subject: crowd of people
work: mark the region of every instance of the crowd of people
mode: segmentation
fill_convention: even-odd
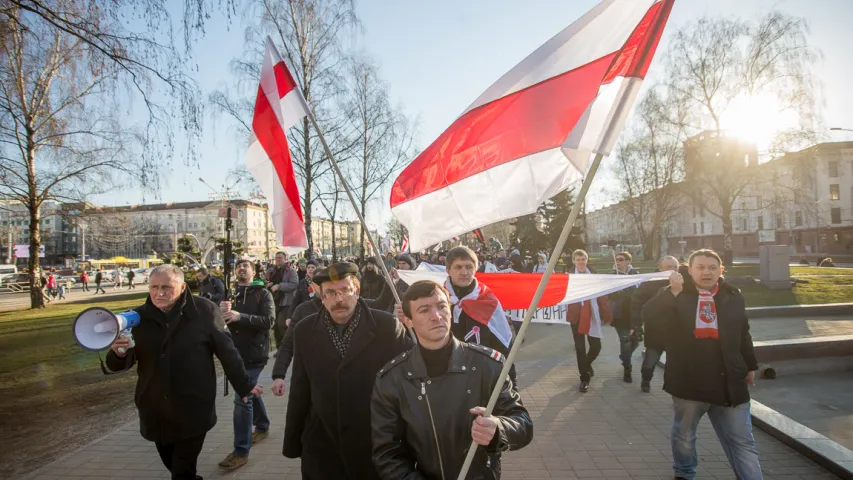
[[[216,422],[214,356],[221,361],[228,381],[234,387],[233,450],[218,465],[229,472],[247,464],[252,446],[268,437],[271,426],[258,378],[272,357],[273,396],[289,395],[282,450],[283,456],[301,459],[303,479],[457,478],[471,440],[478,445],[468,478],[500,478],[501,454],[529,445],[534,433],[513,366],[490,416],[484,410],[517,334],[498,300],[475,274],[484,271],[543,272],[548,258],[543,254],[528,266],[517,253],[479,254],[464,246],[427,256],[405,254],[366,259],[364,263],[311,260],[289,261],[282,251],[267,268],[246,258],[235,262],[236,286],[227,292],[222,281],[205,269],[198,270],[199,296],[192,296],[179,268],[166,264],[150,271],[148,301],[137,309],[143,321],[132,330],[137,345],[125,352],[126,339],[117,340],[107,357],[107,366],[116,372],[138,365],[137,402],[142,436],[153,442],[174,479],[197,479],[196,464],[206,433]],[[669,277],[567,307],[575,346],[580,393],[589,391],[606,324],[616,329],[625,382],[633,382],[632,357],[641,344],[645,346],[640,389],[648,394],[657,361],[667,352],[664,388],[673,398],[672,451],[675,478],[696,478],[696,430],[699,420],[707,413],[736,475],[745,480],[762,479],[750,423],[748,387],[757,369],[742,294],[724,281],[721,257],[711,250],[699,250],[682,265],[673,256],[660,259],[658,270],[672,272]],[[408,286],[396,272],[415,269],[421,261],[443,266],[448,276],[443,282],[419,281]],[[570,255],[570,274],[594,274],[587,253],[580,249]],[[614,275],[636,275],[630,251],[615,254]],[[379,262],[390,272],[393,282],[385,282]]]

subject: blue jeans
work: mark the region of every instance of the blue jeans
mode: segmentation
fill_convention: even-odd
[[[664,351],[648,347],[646,347],[645,355],[643,361],[641,368],[642,380],[649,383],[653,377],[654,371]]]
[[[635,337],[631,337],[630,333],[630,329],[626,328],[616,327],[616,329],[620,343],[620,357],[623,367],[630,370],[632,368],[631,361],[633,353],[639,345]]]
[[[268,431],[270,423],[262,398],[249,394],[246,403],[243,402],[241,397],[235,391],[234,402],[233,424],[234,428],[234,448],[233,453],[244,456],[249,454],[252,442],[253,425],[257,431]],[[247,368],[247,372],[253,385],[257,383],[260,374],[263,368]]]
[[[749,402],[733,407],[726,407],[673,397],[674,418],[671,435],[674,476],[689,479],[695,478],[698,459],[695,446],[697,427],[701,418],[707,413],[729,462],[738,478],[742,480],[759,480],[763,479],[755,441],[753,437]]]

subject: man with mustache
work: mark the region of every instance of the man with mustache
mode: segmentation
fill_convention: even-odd
[[[370,309],[361,298],[357,265],[345,262],[335,264],[314,274],[313,281],[324,306],[319,312],[306,318],[293,327],[294,356],[282,454],[289,458],[300,458],[303,479],[377,479],[378,475],[371,460],[370,425],[370,399],[377,372],[397,355],[410,349],[414,344],[401,323],[389,313]]]

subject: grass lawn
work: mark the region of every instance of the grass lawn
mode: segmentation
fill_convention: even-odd
[[[119,312],[143,303],[147,292],[141,292],[135,298],[107,301],[95,298],[83,302],[50,306],[44,309],[0,312],[0,419],[4,432],[0,439],[0,451],[4,452],[0,465],[0,478],[15,477],[102,435],[113,426],[128,419],[133,413],[133,393],[136,373],[104,376],[100,370],[97,353],[84,350],[77,345],[72,334],[72,324],[78,313],[86,308],[97,305]]]

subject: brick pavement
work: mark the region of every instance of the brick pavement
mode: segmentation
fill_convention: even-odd
[[[671,421],[670,397],[661,391],[661,374],[653,380],[653,394],[641,394],[638,383],[622,383],[615,332],[606,328],[602,355],[596,362],[596,372],[589,393],[582,395],[576,391],[578,377],[569,328],[559,325],[533,325],[519,356],[518,369],[522,395],[534,421],[535,435],[533,443],[524,449],[507,454],[503,461],[503,479],[573,479],[672,478],[669,433]],[[148,479],[169,478],[152,444],[142,440],[138,433],[138,423],[134,421],[97,441],[44,467],[29,477],[33,480],[52,480],[60,478],[115,479]],[[273,427],[269,438],[252,448],[250,463],[237,471],[228,473],[218,470],[215,464],[232,450],[231,398],[220,397],[218,404],[219,422],[209,434],[199,460],[200,474],[209,479],[300,479],[299,461],[285,459],[281,454],[282,427],[286,406],[285,398],[266,394],[265,399]],[[797,479],[811,480],[836,478],[809,460],[760,430],[755,431],[766,480]],[[774,335],[839,334],[853,330],[853,320],[803,319],[753,320],[753,333],[757,340],[771,339]],[[704,419],[698,433],[699,479],[732,479],[733,475],[709,422]],[[269,365],[262,377],[262,384],[271,385]],[[635,377],[639,377],[639,367],[635,365]],[[638,350],[634,364],[638,364],[640,355]]]

